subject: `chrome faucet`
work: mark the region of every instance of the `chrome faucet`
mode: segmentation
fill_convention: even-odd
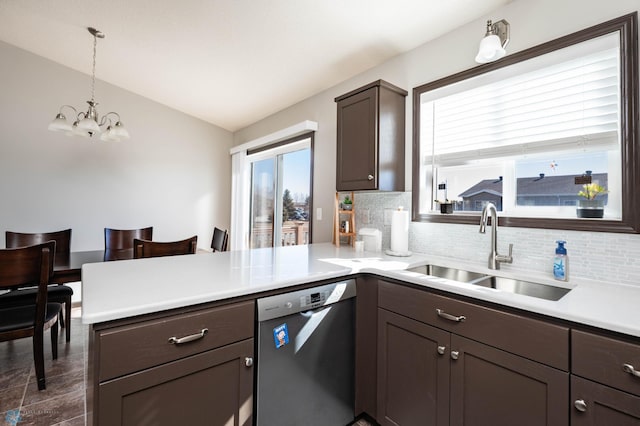
[[[496,206],[492,203],[488,203],[484,206],[481,217],[479,233],[485,233],[489,214],[491,214],[491,251],[488,260],[488,268],[496,270],[500,268],[500,263],[513,263],[512,252],[513,244],[509,244],[509,255],[499,255],[497,251],[497,233],[498,223]]]

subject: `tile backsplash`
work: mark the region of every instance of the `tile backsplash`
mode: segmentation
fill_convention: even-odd
[[[555,230],[509,227],[503,227],[498,229],[498,252],[505,255],[508,251],[508,244],[513,243],[513,263],[500,265],[503,270],[532,273],[551,278],[552,260],[555,252],[556,240],[565,240],[569,258],[569,282],[573,276],[640,286],[640,234],[628,234]],[[479,226],[468,225],[411,222],[409,232],[409,249],[415,252],[446,257],[457,258],[476,262],[486,262],[490,246],[490,235],[478,233]],[[356,230],[363,228],[376,228],[382,231],[382,250],[388,249],[390,244],[391,212],[401,206],[407,210],[411,210],[411,193],[363,193],[355,193],[356,219]]]

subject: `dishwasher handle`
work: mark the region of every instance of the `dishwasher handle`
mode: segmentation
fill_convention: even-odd
[[[332,304],[328,304],[330,305],[323,305],[316,308],[311,309],[304,311],[300,311],[299,314],[305,317],[310,317],[314,314],[318,313],[332,306]]]

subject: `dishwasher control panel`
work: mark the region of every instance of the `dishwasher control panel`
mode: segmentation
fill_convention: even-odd
[[[328,298],[331,293],[329,292],[315,292],[315,293],[304,295],[300,297],[300,307],[310,309],[315,308],[324,304]]]
[[[258,320],[262,321],[294,313],[301,312],[332,304],[345,299],[355,297],[356,291],[355,280],[351,279],[302,290],[262,298],[257,300],[257,310]]]

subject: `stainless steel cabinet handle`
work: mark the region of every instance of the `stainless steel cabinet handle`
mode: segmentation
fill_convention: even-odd
[[[445,351],[446,351],[446,347],[444,346],[438,346],[437,349],[438,354],[440,355],[444,355]]]
[[[370,174],[369,174],[367,178],[370,182],[371,181],[374,179],[374,176]]]
[[[639,377],[640,379],[640,371],[636,370],[635,369],[633,365],[629,364],[623,364],[623,370],[628,373],[636,377]]]
[[[585,412],[587,410],[587,406],[585,402],[586,401],[579,399],[581,400],[576,400],[574,403],[575,408],[579,411],[581,412]]]
[[[203,328],[200,332],[192,335],[185,336],[180,338],[175,337],[170,337],[168,340],[169,343],[177,345],[186,343],[201,339],[202,338],[208,333],[208,329],[207,328]]]
[[[460,316],[456,316],[449,314],[445,312],[441,309],[436,309],[437,313],[437,315],[445,319],[457,322],[462,322],[466,320],[466,317],[462,315]]]
[[[451,351],[451,357],[453,360],[457,360],[459,357],[459,351]]]
[[[253,358],[249,357],[245,357],[245,366],[247,367],[251,367],[253,364]]]

